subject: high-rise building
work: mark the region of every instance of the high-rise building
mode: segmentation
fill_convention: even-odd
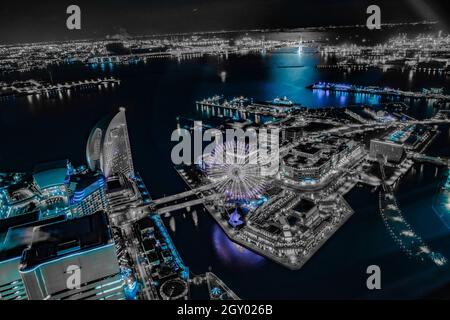
[[[124,300],[123,282],[116,254],[116,250],[106,212],[97,212],[97,213],[76,219],[72,219],[61,222],[52,223],[34,228],[29,247],[23,252],[19,271],[29,299],[67,300]]]
[[[71,177],[71,184],[74,184],[74,192],[70,199],[71,209],[71,213],[73,217],[78,217],[92,214],[98,211],[107,210],[107,202],[105,188],[105,179],[101,174],[90,173],[79,176],[77,175]]]
[[[32,232],[33,228],[45,224],[52,223],[65,220],[65,216],[61,215],[49,219],[39,220],[40,214],[38,210],[34,212],[16,216],[2,220],[0,224],[0,300],[23,300],[28,298],[26,292],[19,270],[20,262],[23,250],[28,246],[31,240]]]
[[[58,215],[67,210],[69,205],[69,197],[68,186],[72,169],[70,163],[67,159],[62,161],[58,161],[41,164],[35,167],[33,175],[33,184],[38,193],[40,201],[39,206],[41,209],[41,215],[44,217],[49,217]]]
[[[27,299],[28,297],[19,269],[23,251],[33,243],[37,243],[33,230],[37,227],[93,214],[98,211],[107,210],[107,202],[105,186],[105,178],[99,173],[91,172],[84,167],[74,169],[68,161],[60,161],[37,166],[32,174],[16,174],[4,175],[0,186],[2,191],[0,195],[0,208],[2,213],[0,217],[0,300]],[[60,232],[66,232],[62,228]],[[41,240],[46,238],[40,236]]]
[[[41,164],[37,166],[32,174],[9,174],[1,176],[0,185],[0,219],[21,215],[36,211],[40,211],[40,219],[46,219],[60,215],[65,215],[69,218],[93,213],[100,210],[106,210],[107,204],[105,185],[105,177],[98,172],[92,172],[85,167],[73,168],[68,160],[54,162]]]
[[[117,174],[121,173],[129,177],[134,175],[134,171],[125,113],[125,108],[120,108],[119,112],[112,118],[105,118],[96,125],[92,131],[89,137],[86,150],[87,161],[89,166],[92,171],[101,170],[105,177],[108,178]]]

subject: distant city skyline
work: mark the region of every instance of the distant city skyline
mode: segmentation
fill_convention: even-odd
[[[145,1],[136,0],[126,1],[82,1],[71,2],[65,1],[50,1],[35,3],[11,2],[3,4],[0,10],[0,43],[5,44],[10,43],[66,40],[92,38],[99,38],[120,33],[133,35],[230,30],[293,28],[316,26],[364,24],[367,18],[366,9],[371,4],[378,4],[382,10],[382,23],[398,22],[408,22],[426,20],[443,20],[442,12],[448,12],[448,1],[438,0],[425,1],[421,0],[380,1],[328,0],[313,3],[302,0],[269,0],[265,1],[247,0],[243,1],[227,0],[201,1],[197,0]],[[82,17],[82,30],[68,30],[65,23],[67,18],[66,9],[71,3],[80,6]]]

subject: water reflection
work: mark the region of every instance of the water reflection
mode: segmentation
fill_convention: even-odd
[[[213,231],[212,233],[214,249],[222,263],[231,266],[247,267],[260,265],[264,262],[265,258],[231,241],[216,223],[213,227]]]

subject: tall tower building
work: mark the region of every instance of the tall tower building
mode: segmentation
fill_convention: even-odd
[[[0,300],[21,300],[28,299],[24,285],[19,271],[19,267],[23,250],[27,248],[31,240],[33,228],[45,224],[62,221],[66,218],[62,215],[43,220],[39,220],[40,216],[39,210],[34,212],[16,216],[1,220],[0,225]]]
[[[125,108],[120,108],[118,113],[112,118],[105,118],[96,125],[92,131],[89,137],[86,150],[87,161],[91,170],[101,170],[105,177],[108,178],[117,174],[121,173],[129,177],[134,175],[134,171],[128,132],[125,114]]]
[[[117,258],[115,246],[106,212],[97,212],[97,213],[79,218],[48,224],[34,228],[31,243],[22,256],[19,270],[28,298],[32,300],[124,300],[123,283]]]

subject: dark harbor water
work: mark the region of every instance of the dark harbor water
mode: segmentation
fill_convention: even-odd
[[[421,73],[382,72],[378,71],[361,72],[327,71],[315,69],[315,64],[321,62],[322,57],[311,53],[298,54],[296,50],[283,50],[276,53],[262,55],[232,56],[228,58],[208,57],[189,60],[155,60],[145,64],[122,66],[105,65],[95,68],[72,65],[54,71],[52,75],[55,83],[113,75],[123,80],[120,86],[65,94],[51,98],[20,98],[0,102],[0,132],[2,136],[0,159],[0,171],[29,171],[36,163],[67,158],[77,165],[85,163],[85,144],[91,129],[100,118],[122,106],[126,107],[135,167],[140,173],[154,198],[183,191],[186,187],[173,168],[170,158],[172,144],[169,138],[176,125],[176,116],[194,118],[196,114],[194,101],[217,94],[232,97],[242,95],[263,101],[283,95],[307,107],[339,107],[355,104],[377,104],[381,102],[378,97],[315,93],[304,87],[318,81],[348,82],[369,85],[388,85],[396,88],[416,90],[432,87],[449,87],[450,81],[444,76]],[[196,208],[200,222],[195,226],[189,214],[176,216],[176,231],[172,235],[179,252],[193,273],[202,273],[210,269],[226,282],[243,299],[273,298],[286,299],[306,298],[410,298],[427,296],[431,291],[450,282],[450,268],[438,268],[428,263],[411,259],[401,252],[388,233],[378,212],[378,193],[365,188],[356,188],[345,197],[356,212],[349,220],[313,257],[300,271],[291,271],[232,243],[202,208]],[[431,205],[444,173],[431,165],[415,166],[398,186],[398,199],[405,216],[415,230],[433,248],[450,258],[450,232],[433,211]],[[371,292],[366,289],[366,267],[373,264],[381,266],[383,291]],[[442,128],[443,133],[430,148],[430,153],[436,155],[450,155],[448,128]],[[418,118],[430,116],[436,111],[429,103],[417,102],[412,105],[411,114]],[[36,73],[36,77],[48,78],[48,74]],[[302,66],[293,68],[285,66]]]

